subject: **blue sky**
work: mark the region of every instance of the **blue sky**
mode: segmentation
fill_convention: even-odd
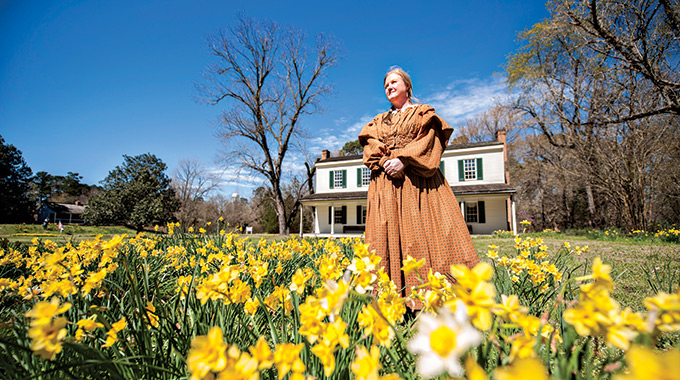
[[[63,176],[69,171],[81,173],[84,183],[96,184],[123,161],[122,155],[155,154],[168,164],[170,176],[181,159],[199,159],[218,170],[214,163],[221,146],[215,135],[217,118],[223,108],[198,102],[195,86],[211,59],[205,38],[236,22],[239,12],[258,19],[268,19],[304,30],[311,38],[318,33],[331,33],[342,46],[342,60],[329,71],[327,81],[334,85],[334,92],[322,102],[327,112],[302,120],[310,138],[306,143],[311,155],[319,155],[321,149],[335,150],[356,137],[362,124],[388,107],[380,82],[389,66],[400,65],[412,75],[416,97],[432,105],[453,126],[490,105],[494,99],[505,95],[502,73],[506,57],[517,48],[517,33],[548,17],[544,1],[351,1],[335,2],[313,1],[265,1],[253,2],[198,0],[192,1],[104,0],[98,1],[0,0],[0,133],[6,141],[18,147],[34,173],[40,171]],[[244,173],[236,177],[232,168],[225,168],[223,191],[249,197],[254,185]],[[293,155],[286,168],[292,175],[303,166],[303,157]]]

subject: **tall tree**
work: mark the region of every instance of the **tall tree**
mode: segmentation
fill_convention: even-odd
[[[662,2],[644,1],[623,2],[611,0],[570,1],[560,0],[550,3],[551,19],[536,25],[520,37],[524,47],[511,56],[507,69],[509,82],[519,93],[514,107],[526,116],[530,124],[543,134],[550,145],[560,150],[561,168],[583,185],[583,192],[577,191],[583,199],[591,227],[606,222],[633,229],[649,227],[654,221],[655,212],[649,208],[656,202],[658,192],[652,179],[660,175],[658,162],[664,162],[670,145],[662,142],[677,135],[677,123],[670,122],[677,116],[676,100],[668,89],[678,90],[678,43]],[[615,218],[602,218],[606,214],[601,207],[613,208]],[[636,49],[641,56],[625,52]],[[677,13],[677,8],[669,10],[670,14]]]
[[[34,211],[34,205],[29,198],[30,182],[32,171],[25,161],[20,150],[11,144],[7,144],[2,136],[0,136],[0,190],[0,223],[15,223],[28,222],[32,221],[32,215]]]
[[[124,163],[112,170],[102,182],[103,186],[103,191],[91,199],[85,211],[85,219],[90,223],[100,225],[121,224],[142,231],[144,227],[156,224],[161,225],[173,220],[173,215],[179,205],[179,201],[170,185],[170,180],[165,173],[166,164],[154,155],[148,153],[137,156],[130,156],[124,155]]]
[[[340,150],[340,154],[343,155],[352,155],[363,154],[363,147],[359,141],[358,139],[355,140],[346,142]]]
[[[68,172],[66,176],[52,175],[44,171],[41,171],[36,173],[32,180],[33,192],[33,196],[39,202],[43,201],[47,199],[58,202],[71,202],[82,196],[86,198],[90,190],[91,186],[81,183],[82,177],[79,173],[72,172]]]
[[[304,33],[292,27],[284,27],[269,21],[262,22],[242,17],[237,25],[209,39],[210,50],[218,61],[206,73],[204,82],[199,88],[206,101],[214,105],[224,103],[229,107],[221,117],[220,135],[225,147],[225,162],[235,162],[247,170],[263,177],[267,180],[275,206],[280,234],[288,233],[287,220],[293,210],[287,209],[282,188],[284,163],[294,140],[301,132],[301,118],[305,115],[321,112],[320,100],[331,89],[322,81],[329,68],[336,64],[338,55],[334,41],[319,35],[311,58]]]
[[[201,204],[206,201],[208,197],[219,185],[218,178],[215,174],[210,172],[200,160],[196,159],[181,159],[174,173],[172,181],[172,186],[181,203],[176,215],[179,221],[184,226],[188,226],[192,225],[198,221]]]
[[[680,76],[678,55],[680,51],[680,4],[673,0],[563,0],[552,3],[553,23],[565,23],[575,39],[588,41],[587,48],[598,54],[608,57],[611,65],[630,72],[636,82],[642,82],[649,87],[648,102],[643,107],[625,108],[610,116],[609,122],[616,123],[661,114],[680,115]],[[630,82],[609,82],[624,94]]]

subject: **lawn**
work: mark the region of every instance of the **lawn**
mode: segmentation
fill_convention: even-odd
[[[630,307],[635,311],[640,311],[644,309],[642,302],[645,297],[651,296],[656,293],[649,284],[646,272],[656,272],[653,277],[674,276],[676,287],[680,280],[680,245],[667,243],[636,241],[623,239],[612,241],[590,240],[583,236],[560,235],[552,237],[542,237],[544,244],[548,246],[548,252],[554,254],[559,249],[564,249],[564,242],[569,242],[572,249],[576,247],[589,247],[587,251],[578,256],[574,254],[575,261],[586,264],[579,272],[583,274],[590,269],[590,265],[595,257],[600,257],[604,263],[612,266],[612,278],[617,282],[613,297],[625,307]],[[482,260],[488,260],[486,254],[489,245],[496,245],[500,255],[507,254],[515,251],[513,238],[475,237],[473,241]],[[660,288],[661,291],[672,292],[667,288]]]
[[[102,235],[104,239],[109,239],[115,235],[126,234],[133,236],[137,233],[132,229],[120,226],[93,226],[71,225],[63,225],[63,232],[58,229],[57,225],[50,223],[46,229],[37,224],[0,224],[0,239],[7,239],[12,242],[28,243],[34,238],[48,239],[60,243],[64,243],[68,241],[80,242],[80,241],[93,238],[98,235]]]

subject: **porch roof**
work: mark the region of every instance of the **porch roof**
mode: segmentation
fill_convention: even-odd
[[[513,187],[504,183],[499,183],[495,184],[486,184],[455,186],[450,186],[456,196],[463,195],[480,195],[503,194],[511,194],[516,193],[516,189]],[[302,196],[301,202],[322,201],[355,200],[367,199],[367,191],[355,191],[353,192],[338,192],[318,193]]]

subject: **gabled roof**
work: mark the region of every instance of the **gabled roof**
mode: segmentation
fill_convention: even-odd
[[[451,144],[447,146],[446,151],[455,150],[474,148],[481,147],[503,145],[503,143],[498,141],[491,141],[487,142],[479,142],[460,144]],[[316,163],[322,163],[344,161],[348,161],[355,160],[363,158],[362,154],[357,154],[355,155],[351,155],[332,157],[327,158],[323,160],[317,159]]]
[[[461,186],[450,186],[456,196],[463,195],[477,195],[500,194],[516,193],[516,189],[513,187],[504,183],[498,183],[494,184],[465,185]],[[353,192],[339,192],[317,193],[303,196],[301,201],[319,201],[342,200],[359,200],[367,198],[367,191],[357,191]]]
[[[83,214],[85,207],[86,206],[67,203],[45,202],[42,204],[47,207],[53,211],[57,213],[65,213],[77,215]]]

